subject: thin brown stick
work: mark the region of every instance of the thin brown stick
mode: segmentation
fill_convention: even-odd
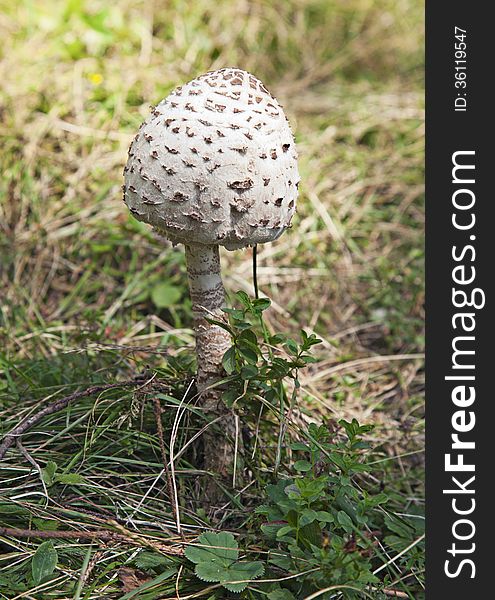
[[[409,598],[408,594],[404,592],[398,590],[392,589],[387,589],[389,588],[379,590],[376,588],[372,588],[373,590],[380,591],[387,596],[401,598]]]
[[[53,531],[37,530],[3,527],[0,526],[0,535],[8,536],[16,538],[61,539],[98,541],[103,542],[114,542],[145,547],[150,547],[161,552],[172,555],[182,556],[184,552],[182,548],[157,543],[127,531],[121,528],[126,533],[119,533],[104,529],[89,531],[82,531],[60,530]]]
[[[43,418],[64,409],[72,402],[79,399],[111,389],[142,385],[146,381],[140,380],[127,381],[118,383],[95,386],[59,399],[49,404],[39,411],[31,415],[22,421],[8,433],[4,437],[0,447],[0,460],[3,459],[7,451],[15,442],[18,437],[22,435],[28,430],[39,423]]]
[[[180,521],[178,510],[178,500],[175,487],[174,487],[168,462],[164,439],[163,426],[161,416],[161,406],[160,401],[156,396],[153,400],[154,404],[154,410],[157,427],[157,429],[162,461],[166,477],[168,492],[177,529],[177,533],[182,536]]]
[[[178,572],[175,584],[176,598],[177,600],[181,600],[179,587],[180,579],[184,567],[185,566],[181,564]]]

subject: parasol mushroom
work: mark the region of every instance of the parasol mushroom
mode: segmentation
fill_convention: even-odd
[[[174,243],[184,243],[194,318],[197,359],[197,387],[204,410],[212,415],[225,414],[224,439],[205,439],[205,468],[225,476],[232,462],[232,450],[226,437],[233,434],[231,417],[227,415],[218,390],[209,388],[222,377],[222,356],[232,343],[227,331],[208,322],[206,318],[221,319],[225,298],[220,268],[219,245],[232,250],[277,239],[289,225],[295,210],[299,177],[294,139],[282,108],[260,81],[250,74],[237,68],[226,68],[207,73],[176,89],[153,109],[151,115],[141,126],[130,147],[125,172],[124,200],[134,217],[153,226],[156,230]]]

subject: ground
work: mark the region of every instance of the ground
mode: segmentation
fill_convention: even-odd
[[[139,598],[230,597],[220,583],[203,583],[194,573],[193,561],[180,557],[167,564],[162,544],[177,544],[178,538],[156,427],[154,400],[161,401],[166,454],[175,453],[172,474],[185,542],[192,541],[203,531],[234,531],[244,552],[262,561],[274,543],[259,534],[265,515],[253,512],[280,478],[309,478],[302,463],[309,462],[314,480],[321,476],[311,449],[297,467],[297,450],[287,444],[315,442],[310,424],[324,425],[339,452],[369,467],[338,468],[335,475],[357,504],[367,495],[387,494],[386,508],[370,507],[370,522],[349,525],[339,513],[354,514],[348,506],[337,512],[344,552],[354,557],[353,539],[365,527],[378,526],[368,572],[376,572],[379,582],[362,580],[357,591],[345,588],[353,578],[333,562],[329,570],[336,574],[319,597],[422,597],[423,398],[423,169],[424,147],[423,76],[423,5],[416,0],[314,0],[161,2],[157,1],[1,0],[0,95],[0,414],[2,435],[52,402],[97,385],[97,390],[44,417],[9,449],[3,462],[0,496],[0,528],[42,529],[48,540],[0,532],[0,598],[120,598],[144,583],[155,582]],[[302,182],[294,225],[275,243],[258,248],[257,273],[261,295],[271,298],[271,307],[264,311],[265,334],[282,333],[299,341],[301,328],[322,341],[311,349],[317,361],[278,381],[289,396],[299,384],[290,412],[259,422],[259,398],[241,406],[242,432],[250,455],[243,458],[249,488],[233,487],[222,506],[205,509],[201,502],[202,471],[195,442],[185,446],[205,424],[190,398],[194,346],[183,249],[170,244],[133,219],[122,202],[122,171],[129,142],[150,108],[176,86],[207,70],[236,65],[257,75],[284,106],[296,136]],[[253,295],[251,250],[222,253],[224,280],[231,306],[242,306],[237,290]],[[304,590],[279,584],[301,599],[326,587],[314,578]],[[87,539],[50,537],[56,531],[89,532],[97,525],[101,535]],[[352,444],[345,425],[355,419],[362,425],[362,448]],[[279,591],[251,583],[242,595],[259,599]],[[271,580],[294,574],[294,562],[270,572]],[[54,568],[35,571],[41,558],[49,564],[55,548]],[[279,534],[280,543],[293,558],[294,545]],[[280,343],[280,356],[290,361],[290,345]],[[241,379],[242,356],[231,373]],[[102,529],[124,538],[103,540]],[[258,317],[248,310],[260,337]]]

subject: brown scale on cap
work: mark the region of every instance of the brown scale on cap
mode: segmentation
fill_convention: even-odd
[[[253,187],[253,183],[252,179],[248,178],[242,181],[236,181],[227,183],[227,186],[232,189],[239,190],[247,190]]]

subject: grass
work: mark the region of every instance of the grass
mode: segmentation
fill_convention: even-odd
[[[174,87],[208,70],[236,64],[260,77],[283,104],[294,128],[300,157],[301,193],[293,226],[278,242],[258,248],[258,280],[261,292],[273,301],[264,315],[267,330],[298,338],[300,329],[315,333],[323,342],[312,351],[319,361],[299,371],[299,399],[290,413],[279,476],[293,477],[296,456],[287,443],[307,440],[310,423],[342,419],[375,426],[363,434],[374,469],[351,478],[362,494],[388,493],[387,518],[374,506],[372,521],[389,534],[377,537],[370,570],[379,570],[380,584],[371,583],[357,592],[337,586],[319,597],[386,598],[388,588],[415,600],[424,594],[420,522],[423,505],[423,168],[424,146],[423,81],[423,5],[416,0],[329,0],[160,2],[156,1],[0,0],[0,81],[0,343],[0,426],[2,435],[52,401],[90,387],[131,381],[133,388],[111,388],[83,398],[46,417],[11,448],[2,464],[0,487],[0,527],[88,532],[96,527],[122,534],[128,542],[87,539],[53,539],[58,562],[48,579],[34,580],[31,565],[42,540],[0,535],[0,598],[121,598],[151,578],[163,578],[141,598],[230,597],[223,588],[199,581],[187,560],[167,556],[162,546],[177,546],[179,541],[161,459],[152,399],[160,398],[168,453],[172,431],[176,431],[174,474],[184,537],[190,543],[204,530],[234,530],[246,555],[264,560],[272,545],[261,537],[256,507],[267,502],[266,488],[276,482],[277,416],[259,420],[258,413],[244,408],[243,433],[251,452],[244,457],[250,485],[244,490],[229,490],[224,505],[205,510],[201,502],[201,486],[207,476],[200,468],[196,444],[185,445],[206,425],[190,391],[194,343],[183,253],[130,217],[121,200],[122,171],[130,139],[150,108]],[[251,250],[221,254],[227,290],[252,293]],[[266,598],[271,589],[250,583],[243,597]],[[395,519],[411,521],[411,537]],[[325,589],[318,580],[311,589]]]

